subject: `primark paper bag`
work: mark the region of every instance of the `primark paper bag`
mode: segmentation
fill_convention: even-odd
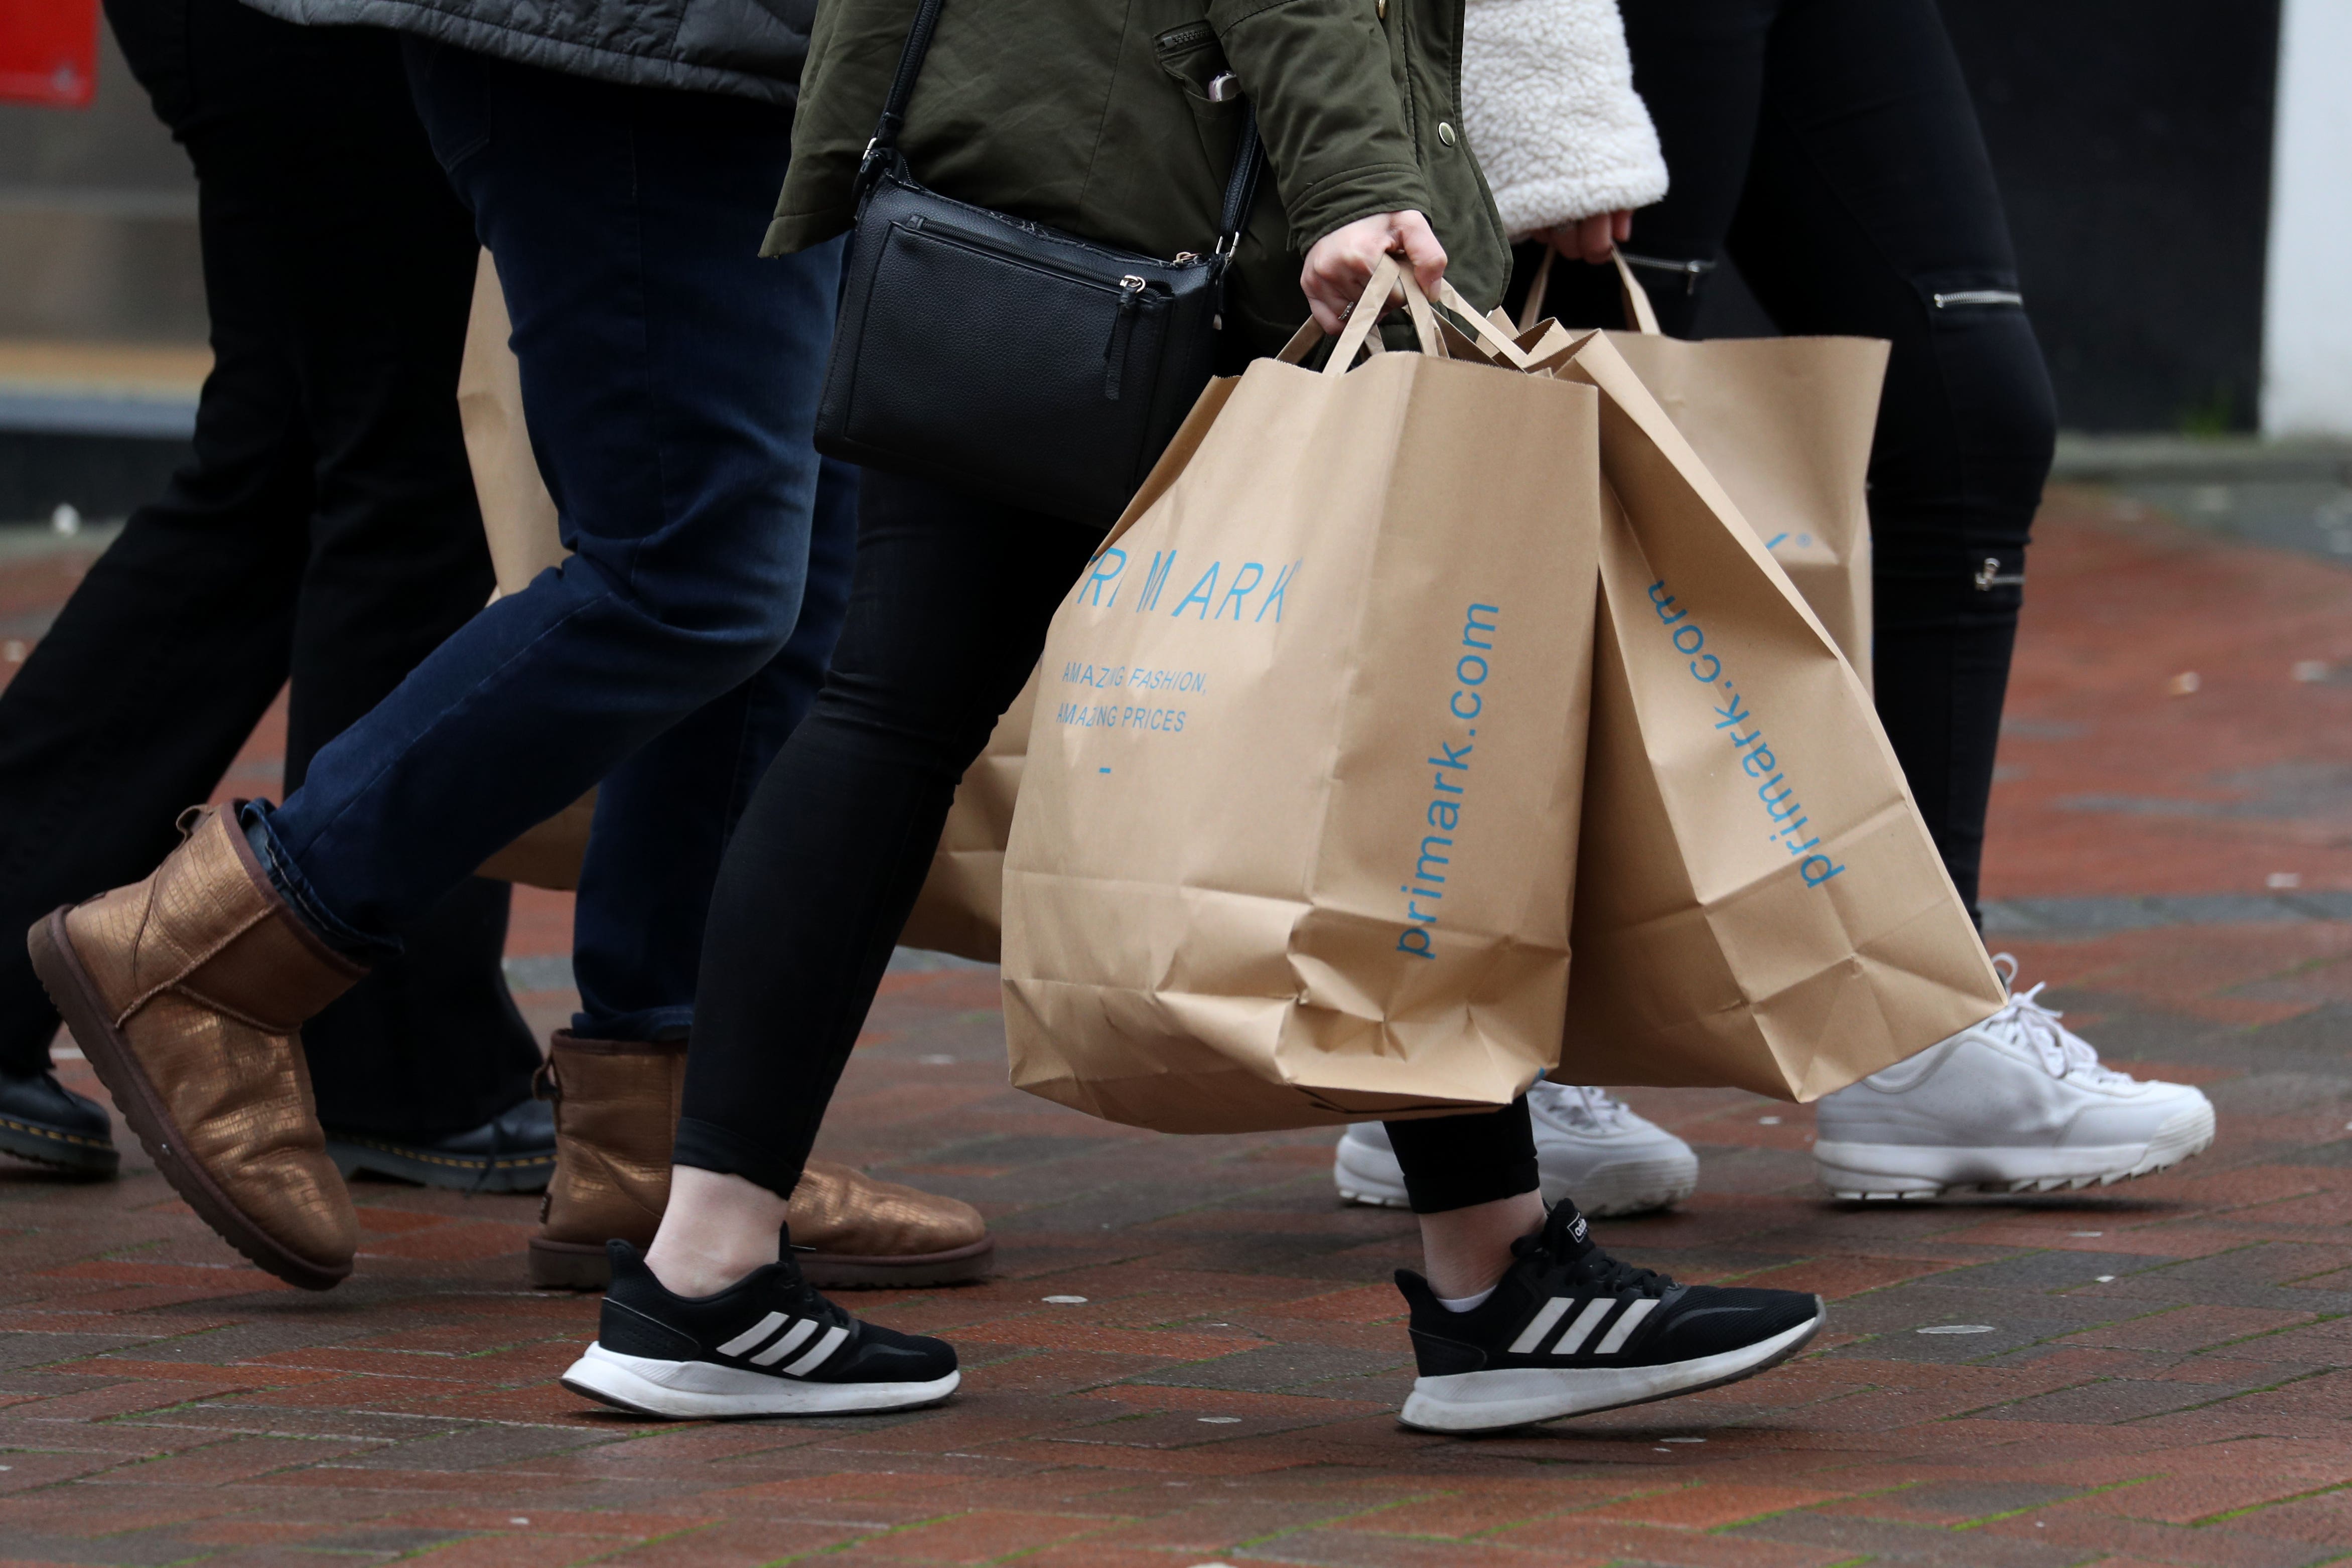
[[[1556,371],[1599,388],[1605,492],[1591,734],[1574,920],[1576,955],[1561,1072],[1580,1083],[1736,1085],[1807,1101],[1906,1057],[1998,1010],[2005,995],[1919,816],[1865,690],[1839,647],[1615,346],[1592,334]]]
[[[1417,295],[1424,353],[1387,352],[1344,374],[1374,309],[1339,344],[1326,374],[1267,359],[1212,387],[1118,532],[1053,622],[1004,874],[1004,991],[1014,1083],[1106,1118],[1172,1132],[1232,1132],[1490,1107],[1509,1102],[1556,1060],[1569,968],[1568,907],[1581,776],[1599,507],[1591,390],[1486,365],[1446,361]]]

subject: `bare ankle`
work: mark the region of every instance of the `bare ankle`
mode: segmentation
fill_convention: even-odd
[[[1474,1296],[1495,1286],[1512,1261],[1511,1241],[1542,1228],[1546,1213],[1539,1193],[1529,1192],[1509,1198],[1420,1217],[1426,1276],[1433,1291],[1442,1298],[1459,1299]]]
[[[776,1262],[787,1200],[740,1176],[680,1166],[673,1168],[670,1193],[659,1229],[646,1256],[646,1264],[665,1289],[680,1297],[703,1297],[723,1291],[760,1268]]]

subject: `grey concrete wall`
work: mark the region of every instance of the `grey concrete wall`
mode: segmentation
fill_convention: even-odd
[[[101,27],[99,84],[91,107],[79,111],[0,104],[0,337],[201,342],[206,330],[195,232],[195,185],[187,159],[158,121],[107,30]]]

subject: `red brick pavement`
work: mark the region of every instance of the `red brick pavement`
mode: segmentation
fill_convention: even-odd
[[[896,974],[887,983],[827,1132],[829,1152],[980,1203],[998,1228],[1003,1272],[977,1288],[861,1298],[880,1320],[953,1338],[969,1368],[964,1392],[944,1409],[898,1417],[667,1427],[585,1408],[551,1380],[593,1328],[593,1301],[526,1291],[519,1256],[533,1204],[372,1184],[361,1193],[367,1239],[356,1279],[325,1297],[276,1288],[216,1243],[133,1153],[120,1183],[82,1186],[18,1167],[0,1174],[8,1275],[0,1298],[0,1563],[257,1564],[823,1563],[1178,1568],[1222,1562],[1495,1568],[1558,1564],[2312,1564],[2352,1556],[2352,924],[2314,920],[2046,933],[2011,945],[2111,1056],[2203,1084],[2223,1111],[2217,1148],[2177,1173],[2100,1193],[1853,1211],[1810,1187],[1810,1113],[1727,1092],[1635,1092],[1635,1103],[1700,1146],[1704,1187],[1678,1214],[1601,1227],[1612,1247],[1694,1280],[1755,1280],[1821,1291],[1836,1303],[1817,1352],[1768,1376],[1713,1394],[1486,1441],[1434,1439],[1395,1425],[1409,1355],[1385,1272],[1412,1257],[1409,1218],[1333,1203],[1325,1134],[1171,1139],[1098,1124],[1005,1089],[993,979],[968,970]],[[2315,890],[2352,885],[2352,573],[2116,517],[2096,496],[2072,495],[2046,516],[1995,814],[1990,894],[2000,897],[2263,892],[2280,872]],[[563,901],[529,896],[517,915],[518,953],[562,951]],[[237,787],[267,789],[274,737],[264,730]],[[0,578],[0,609],[38,591]],[[525,998],[549,1022],[568,996]]]

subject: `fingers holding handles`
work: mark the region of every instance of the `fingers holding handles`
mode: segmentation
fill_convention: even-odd
[[[1444,272],[1447,257],[1423,214],[1403,210],[1359,219],[1328,234],[1307,251],[1300,279],[1315,322],[1326,334],[1339,334],[1379,264],[1393,253],[1401,254],[1423,295],[1434,289]]]

